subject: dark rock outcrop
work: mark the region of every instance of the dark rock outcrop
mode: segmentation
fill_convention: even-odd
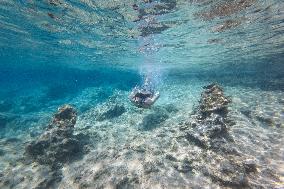
[[[203,119],[208,118],[210,115],[215,114],[220,116],[224,118],[227,116],[228,110],[228,105],[231,101],[229,98],[224,95],[224,91],[223,90],[219,85],[215,84],[211,84],[209,85],[204,87],[205,91],[202,93],[200,102],[199,111],[201,114]]]
[[[68,105],[64,105],[63,107],[59,108],[58,112],[54,116],[52,122],[48,125],[48,129],[37,139],[33,141],[26,146],[25,153],[27,159],[38,162],[38,163],[43,164],[52,165],[52,166],[69,161],[74,158],[78,157],[78,155],[82,154],[84,145],[83,141],[79,140],[75,135],[73,135],[74,126],[76,122],[77,116],[76,110],[72,107]]]
[[[243,164],[244,167],[247,173],[256,172],[257,172],[257,166],[255,161],[251,159],[248,159],[244,161]]]
[[[24,157],[20,159],[18,166],[13,170],[6,172],[4,176],[0,180],[0,188],[33,188],[37,189],[48,188],[56,188],[63,177],[62,171],[61,170],[62,164],[81,157],[85,151],[86,145],[88,141],[88,138],[81,134],[77,135],[74,134],[74,125],[76,124],[77,116],[76,110],[71,105],[64,105],[58,109],[58,112],[54,114],[53,118],[45,131],[37,138],[29,143],[25,148]],[[14,140],[9,142],[15,142]]]
[[[58,127],[73,128],[76,123],[77,117],[77,113],[75,109],[69,105],[64,105],[63,107],[59,108],[58,112],[54,115],[54,118],[52,123],[57,125]]]
[[[235,123],[228,118],[229,111],[228,107],[231,101],[230,98],[226,97],[222,88],[216,84],[212,84],[204,87],[204,91],[201,96],[201,100],[199,101],[199,105],[191,116],[189,121],[181,125],[180,128],[184,133],[184,137],[189,141],[202,149],[202,153],[207,154],[202,158],[205,158],[206,166],[201,164],[202,166],[195,164],[193,168],[200,171],[203,174],[208,177],[214,182],[216,182],[225,187],[236,188],[250,188],[251,184],[249,181],[249,174],[257,174],[257,165],[254,161],[242,156],[238,151],[235,145],[233,138],[228,131],[230,127]],[[216,161],[211,162],[211,156],[216,155],[215,159]],[[190,170],[190,162],[184,166]]]
[[[219,144],[226,143],[226,140],[230,140],[228,133],[227,135],[228,130],[228,126],[230,123],[227,118],[228,110],[228,106],[231,101],[228,97],[225,96],[223,90],[218,84],[212,84],[204,87],[205,91],[202,93],[200,103],[196,109],[194,115],[191,116],[192,121],[190,125],[185,125],[182,129],[186,129],[186,136],[189,141],[191,141],[202,148],[213,148],[213,150],[215,146],[218,146],[216,149],[219,149]]]

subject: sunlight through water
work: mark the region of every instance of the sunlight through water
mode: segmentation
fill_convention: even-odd
[[[271,188],[279,189],[284,187],[284,2],[279,0],[104,0],[0,0],[0,188],[32,188],[36,189],[55,188],[65,189],[106,188]]]

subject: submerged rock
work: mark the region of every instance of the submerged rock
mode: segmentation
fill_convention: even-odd
[[[190,118],[192,119],[192,124],[190,124],[186,127],[180,127],[184,130],[188,129],[186,132],[186,136],[189,141],[191,141],[201,148],[208,148],[210,147],[214,149],[215,143],[219,144],[227,142],[223,140],[229,139],[228,132],[228,126],[229,122],[227,119],[228,110],[228,106],[231,101],[228,97],[225,96],[223,90],[218,84],[212,84],[204,87],[205,91],[202,93],[200,103],[196,110],[194,115]]]
[[[103,104],[99,106],[98,107],[95,112],[95,116],[96,120],[101,121],[103,121],[108,119],[112,119],[118,117],[127,111],[123,104],[120,104],[108,102],[109,103]]]
[[[248,159],[244,161],[243,164],[244,167],[247,173],[253,172],[257,172],[257,166],[255,161],[251,159]]]
[[[54,116],[53,122],[52,123],[57,125],[59,127],[71,127],[73,128],[76,123],[77,116],[77,112],[76,111],[72,106],[68,105],[65,105],[60,108],[59,108],[57,113]]]
[[[212,84],[204,87],[205,91],[202,93],[201,97],[202,97],[200,101],[199,110],[204,119],[205,118],[211,115],[209,114],[215,114],[219,115],[223,117],[227,116],[228,110],[228,105],[231,101],[229,98],[224,95],[224,91],[223,90],[219,85],[215,84]]]
[[[72,107],[68,105],[64,105],[63,107],[59,108],[58,112],[54,116],[53,120],[49,125],[47,130],[37,139],[33,141],[26,146],[25,153],[28,159],[39,162],[41,164],[55,165],[59,163],[63,163],[69,161],[79,155],[83,150],[83,141],[80,141],[73,133],[74,126],[76,122],[77,116],[76,110]]]
[[[74,128],[77,118],[77,112],[71,105],[65,105],[58,109],[58,112],[54,115],[52,120],[45,131],[36,139],[28,144],[25,149],[24,156],[12,170],[7,171],[2,179],[0,179],[0,188],[57,188],[57,186],[63,177],[62,171],[61,170],[62,164],[81,157],[85,151],[86,144],[88,140],[84,135],[74,135]]]
[[[230,127],[235,123],[228,118],[229,111],[228,107],[231,102],[229,98],[225,96],[222,88],[216,84],[210,84],[212,85],[205,86],[198,106],[187,122],[180,125],[180,129],[184,134],[183,136],[190,142],[199,147],[204,155],[200,164],[193,163],[193,166],[190,161],[180,167],[175,168],[180,171],[190,171],[191,167],[196,170],[200,171],[204,175],[210,178],[214,183],[218,183],[220,186],[232,188],[252,188],[252,185],[249,181],[251,174],[257,173],[257,164],[252,160],[242,156],[238,151],[234,142],[233,138],[228,131]],[[214,161],[210,160],[214,159]]]

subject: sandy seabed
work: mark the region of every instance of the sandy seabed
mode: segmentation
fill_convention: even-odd
[[[229,96],[232,101],[228,106],[228,113],[224,119],[226,124],[226,136],[218,131],[220,136],[209,136],[206,124],[214,125],[217,119],[211,117],[204,121],[198,121],[201,94],[208,83],[195,81],[189,84],[179,83],[169,83],[161,86],[161,97],[152,108],[146,110],[137,108],[130,103],[127,98],[129,91],[116,90],[94,87],[86,88],[74,97],[55,102],[50,102],[49,108],[35,112],[28,113],[23,116],[14,116],[2,115],[3,119],[7,117],[6,126],[2,128],[0,143],[0,188],[125,188],[284,188],[284,108],[284,95],[282,91],[265,91],[257,88],[224,86],[224,95]],[[54,158],[47,162],[39,161],[27,155],[27,146],[37,139],[47,130],[47,126],[60,103],[68,103],[77,108],[78,115],[72,136],[82,149],[74,153],[67,153],[68,157],[61,159]],[[59,154],[65,154],[69,147],[64,145]],[[18,96],[18,102],[22,102],[26,96]],[[40,88],[34,98],[38,98],[42,92]],[[15,107],[20,110],[26,107]]]

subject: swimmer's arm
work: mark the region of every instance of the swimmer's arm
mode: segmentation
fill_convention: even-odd
[[[158,91],[153,97],[153,103],[160,97],[160,93]]]

